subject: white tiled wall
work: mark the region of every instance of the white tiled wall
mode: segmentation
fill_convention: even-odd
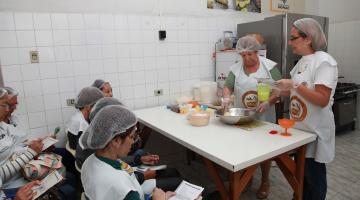
[[[360,40],[360,20],[356,20],[354,21],[350,21],[338,23],[334,23],[330,24],[329,29],[329,47],[328,52],[338,61],[339,75],[346,77],[343,79],[339,79],[339,82],[350,82],[360,84],[360,78],[359,80],[360,70],[359,58]],[[357,116],[358,122],[360,122],[360,94],[358,95],[357,110]],[[360,129],[360,123],[357,124],[357,129]]]
[[[360,40],[359,36],[360,34],[360,20],[355,21],[349,21],[340,23],[336,23],[330,24],[329,33],[329,53],[335,57],[339,64],[339,74],[345,76],[345,79],[340,81],[355,82],[360,84],[359,73],[360,75],[360,66],[358,60],[359,56]]]
[[[114,96],[122,101],[129,107],[134,109],[165,104],[179,96],[189,94],[192,84],[199,80],[213,80],[214,74],[214,66],[212,56],[214,44],[226,29],[236,32],[236,24],[241,22],[259,19],[259,14],[252,20],[248,14],[246,18],[222,17],[156,16],[67,13],[44,13],[0,12],[0,58],[4,82],[6,86],[10,86],[19,91],[19,107],[17,113],[24,124],[24,128],[34,136],[44,135],[46,131],[53,131],[54,127],[60,125],[63,130],[71,115],[75,112],[74,108],[66,106],[66,99],[75,97],[82,88],[91,84],[93,80],[100,78],[110,81],[113,87]],[[38,50],[40,63],[31,65],[29,55],[30,50]],[[165,41],[159,41],[158,34],[159,29],[167,30],[167,37]],[[164,95],[159,97],[154,96],[154,89],[164,89]]]

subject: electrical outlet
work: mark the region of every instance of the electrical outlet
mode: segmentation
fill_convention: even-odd
[[[154,92],[154,96],[159,96],[163,95],[163,89],[155,89]]]
[[[38,56],[39,52],[37,51],[30,51],[30,59],[31,63],[39,63],[39,54]]]
[[[75,99],[68,99],[66,100],[67,106],[75,106]]]

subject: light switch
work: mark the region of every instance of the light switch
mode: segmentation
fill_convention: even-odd
[[[75,106],[75,99],[68,99],[66,100],[67,106]]]
[[[39,58],[38,51],[30,51],[30,57],[31,63],[39,63]]]

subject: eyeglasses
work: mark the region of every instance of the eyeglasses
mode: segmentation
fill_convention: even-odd
[[[0,104],[0,106],[4,108],[6,110],[10,109],[11,106],[8,104]]]
[[[292,36],[291,35],[290,40],[293,41],[297,39],[303,37],[301,36],[294,36],[296,37]]]
[[[137,128],[135,127],[132,131],[130,135],[129,135],[131,139],[135,140],[134,141],[138,140],[139,136],[138,131],[137,133]]]
[[[131,137],[130,135],[131,139],[133,139],[134,142],[138,141],[140,138],[139,134],[138,133],[134,133]]]

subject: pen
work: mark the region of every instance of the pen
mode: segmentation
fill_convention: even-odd
[[[152,198],[152,194],[145,194],[145,200],[151,200]]]
[[[6,198],[12,199],[16,197],[16,194],[6,194],[6,196],[5,194]]]

